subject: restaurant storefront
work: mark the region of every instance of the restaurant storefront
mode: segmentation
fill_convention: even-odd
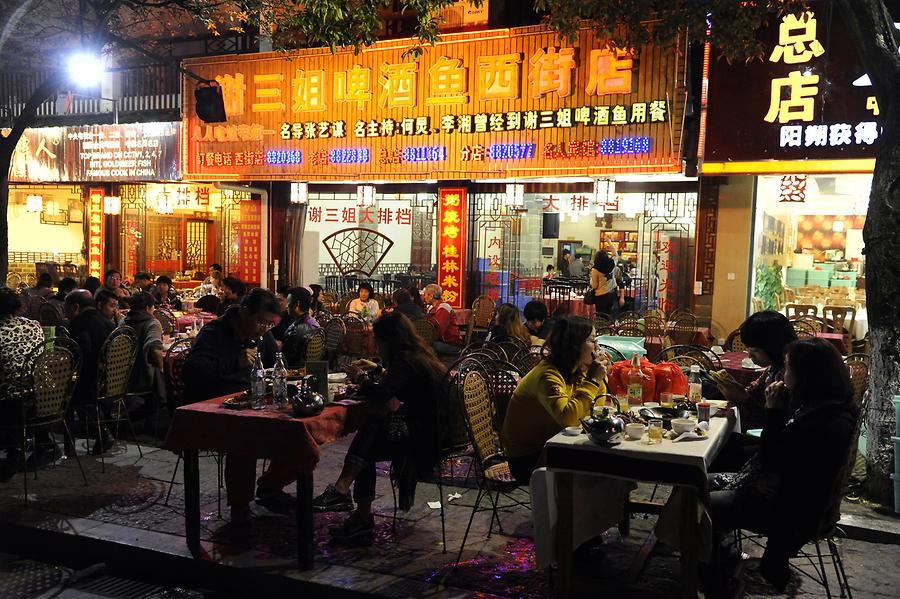
[[[539,290],[542,274],[567,248],[587,262],[597,249],[615,249],[634,265],[636,299],[641,305],[691,306],[698,206],[696,182],[681,176],[681,151],[685,98],[683,41],[667,49],[644,47],[633,54],[609,51],[585,28],[570,45],[542,26],[445,35],[415,62],[403,56],[411,40],[380,41],[360,54],[314,49],[289,53],[187,60],[186,67],[221,84],[229,121],[220,124],[202,123],[194,115],[193,98],[186,96],[184,138],[184,179],[199,182],[294,182],[294,194],[273,183],[273,209],[284,206],[285,219],[273,219],[273,227],[284,227],[286,244],[318,259],[316,273],[276,246],[271,257],[282,256],[277,273],[282,282],[352,276],[439,282],[460,307],[482,292],[501,300],[523,302]]]
[[[875,149],[880,130],[877,104],[865,69],[850,48],[848,36],[830,2],[816,2],[806,19],[787,16],[761,36],[768,50],[764,61],[739,66],[713,61],[710,74],[707,140],[702,167],[704,178],[714,177],[720,185],[720,228],[735,234],[727,240],[720,236],[716,267],[717,287],[724,292],[715,300],[714,319],[722,336],[737,326],[750,311],[779,308],[785,299],[821,305],[840,295],[858,306],[858,322],[865,322],[865,264],[862,235],[868,204]],[[726,243],[732,252],[721,251]]]

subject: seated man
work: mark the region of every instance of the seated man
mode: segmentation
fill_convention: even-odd
[[[98,310],[88,290],[76,289],[66,296],[65,311],[69,324],[69,334],[81,349],[82,359],[80,373],[74,389],[72,401],[73,408],[79,412],[84,420],[96,418],[97,379],[100,350],[109,335],[115,328],[113,321]],[[112,437],[110,431],[104,431],[95,442],[92,452],[99,454],[104,448],[109,449],[112,445]],[[118,302],[115,296],[108,292],[108,302],[117,308]],[[92,426],[86,423],[88,430]]]
[[[289,300],[288,313],[292,321],[285,334],[282,347],[285,362],[288,368],[300,368],[304,366],[305,349],[309,336],[321,327],[311,315],[312,295],[308,289],[300,287],[290,289],[288,294]]]
[[[548,319],[548,311],[545,303],[539,300],[531,300],[524,306],[523,313],[526,327],[531,335],[541,340],[545,340],[552,327],[552,323]]]
[[[48,304],[54,308],[58,314],[60,324],[65,323],[64,303],[66,295],[78,286],[74,279],[66,277],[59,281],[57,293],[48,299]]]
[[[424,318],[424,312],[414,301],[408,290],[400,288],[396,290],[392,295],[392,299],[394,303],[394,311],[403,314],[412,321],[421,320]]]
[[[218,316],[222,316],[227,309],[231,306],[240,304],[246,293],[246,285],[238,279],[233,277],[226,277],[222,282],[224,295],[224,299],[219,308]]]
[[[163,362],[162,325],[153,315],[155,300],[149,292],[139,291],[132,295],[130,310],[123,320],[123,324],[134,329],[137,339],[137,354],[127,389],[130,394],[141,396],[146,401],[134,418],[139,418],[151,414],[162,397],[161,387]]]
[[[200,401],[241,392],[249,388],[251,371],[258,351],[264,366],[274,365],[277,347],[271,331],[281,311],[280,303],[270,291],[258,287],[246,295],[239,306],[231,306],[222,317],[205,325],[201,330],[183,368],[186,396],[193,402]],[[248,523],[250,518],[249,503],[253,497],[256,457],[228,454],[225,469],[225,480],[233,523]]]
[[[452,307],[442,299],[442,288],[436,284],[428,284],[423,291],[423,300],[429,311],[429,317],[435,322],[437,331],[437,339],[433,344],[435,351],[441,355],[459,355],[462,344],[462,339],[458,325],[455,320]]]
[[[134,292],[138,292],[143,291],[151,294],[155,292],[155,285],[153,284],[153,280],[150,274],[145,272],[139,272],[134,275]]]
[[[119,311],[120,300],[118,296],[111,291],[101,288],[96,294],[94,298],[95,306],[101,315],[109,320],[114,326],[119,322]]]

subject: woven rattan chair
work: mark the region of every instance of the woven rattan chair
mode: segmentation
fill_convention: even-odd
[[[510,337],[496,343],[497,347],[502,350],[506,360],[511,362],[513,357],[523,350],[526,350],[529,346],[519,339]]]
[[[335,362],[340,351],[346,332],[346,327],[342,318],[337,317],[333,317],[322,327],[325,332],[325,351],[327,358],[331,364]]]
[[[7,398],[6,401],[17,401],[22,409],[20,422],[0,424],[0,431],[17,433],[16,438],[22,441],[18,448],[24,456],[30,438],[33,445],[37,443],[36,432],[50,429],[61,424],[68,443],[74,446],[66,418],[67,409],[77,378],[80,356],[78,348],[67,343],[68,340],[51,339],[46,341],[29,355],[25,363],[24,374],[18,388],[25,391],[19,398]],[[23,469],[24,501],[28,506],[28,471]],[[85,485],[87,480],[77,452],[71,452],[79,468]],[[35,480],[37,477],[37,465],[35,465]]]
[[[126,421],[141,457],[143,457],[142,449],[136,438],[133,426],[124,401],[131,372],[135,361],[137,350],[137,341],[135,333],[131,327],[120,326],[111,333],[100,350],[98,365],[98,387],[96,408],[97,428],[97,437],[101,442],[99,442],[102,471],[105,472],[105,452],[102,447],[103,429],[104,424],[115,423],[117,430],[119,421]],[[108,406],[110,410],[110,416],[102,417]]]
[[[325,331],[320,328],[307,337],[305,350],[304,363],[312,361],[320,361],[325,357],[326,335]]]
[[[597,348],[603,351],[608,354],[613,361],[621,361],[626,359],[623,353],[619,350],[611,346],[603,344],[598,343]]]
[[[861,403],[864,395],[868,387],[869,375],[869,355],[857,353],[851,354],[844,360],[849,370],[854,393],[854,402]]]
[[[803,315],[818,316],[818,308],[815,304],[790,303],[785,306],[785,315],[790,319]]]
[[[631,322],[638,322],[643,319],[643,315],[636,311],[624,311],[619,314],[616,318],[616,323],[621,324]]]
[[[485,368],[490,393],[493,401],[496,420],[496,430],[501,430],[509,402],[521,378],[522,374],[512,362],[499,360],[488,363]]]
[[[195,308],[199,309],[203,312],[214,314],[217,314],[220,306],[221,306],[221,301],[219,297],[215,295],[207,295],[198,299],[195,303]]]
[[[532,370],[544,357],[546,349],[544,345],[533,345],[515,355],[511,361],[523,376]]]
[[[343,295],[340,299],[338,305],[338,313],[343,315],[348,314],[349,310],[349,305],[352,301],[358,297],[358,293],[356,291]]]
[[[368,341],[369,337],[370,326],[360,318],[353,316],[343,317],[346,333],[344,339],[344,346],[346,353],[351,359],[369,357],[370,350]]]
[[[479,338],[483,338],[487,333],[491,323],[496,305],[495,301],[490,297],[486,295],[480,295],[473,302],[471,315],[467,327],[464,342],[466,346],[471,342],[477,333]]]
[[[437,329],[433,320],[423,318],[412,322],[413,327],[418,336],[429,346],[437,339]]]
[[[499,433],[495,426],[496,419],[487,379],[485,375],[476,371],[471,371],[465,375],[463,387],[463,402],[465,410],[465,418],[470,441],[475,451],[479,489],[461,545],[454,569],[458,567],[475,514],[480,511],[493,510],[487,536],[491,537],[495,519],[502,534],[502,526],[497,508],[500,495],[504,495],[518,505],[530,508],[529,504],[510,497],[508,493],[527,485],[521,485],[514,480],[510,472],[508,463],[503,454]],[[490,502],[490,506],[481,510],[481,502],[486,496]]]
[[[473,342],[464,347],[460,355],[460,358],[474,354],[486,354],[492,359],[505,359],[505,353],[496,344],[489,342]]]
[[[675,317],[671,322],[668,329],[668,335],[673,345],[693,345],[697,330],[697,321],[694,315],[686,312],[682,312]]]
[[[177,320],[172,312],[166,308],[159,307],[154,310],[154,316],[159,322],[162,328],[162,334],[172,336],[176,330]]]
[[[747,347],[743,342],[741,338],[741,334],[739,329],[736,329],[729,334],[724,345],[723,350],[731,352],[747,352]]]
[[[708,348],[695,345],[673,345],[658,352],[651,361],[658,364],[661,361],[673,362],[681,366],[690,366],[696,364],[700,365],[704,371],[721,370],[723,366],[719,357]]]
[[[797,319],[792,321],[792,326],[799,339],[800,338],[806,338],[815,337],[819,329],[812,323],[808,320],[804,319]]]
[[[643,325],[637,321],[626,321],[622,322],[619,322],[615,327],[614,331],[616,336],[635,337],[643,338],[645,335]]]

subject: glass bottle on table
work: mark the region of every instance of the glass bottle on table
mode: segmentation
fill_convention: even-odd
[[[626,396],[627,406],[621,406],[626,410],[631,406],[639,406],[642,404],[643,384],[643,376],[640,366],[640,357],[636,351],[632,357],[631,364],[627,376],[627,389]]]
[[[265,370],[262,363],[260,350],[257,349],[253,367],[250,374],[250,389],[253,409],[261,410],[265,408],[266,404],[266,393]]]
[[[276,407],[284,405],[287,400],[287,370],[284,363],[282,353],[277,351],[276,359],[272,374],[273,390],[273,402]]]
[[[702,382],[700,374],[700,365],[690,365],[690,373],[688,379],[689,386],[688,399],[691,403],[696,404],[702,401]]]

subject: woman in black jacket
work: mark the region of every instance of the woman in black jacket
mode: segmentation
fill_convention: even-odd
[[[401,509],[407,509],[411,503],[412,489],[403,489],[404,484],[414,483],[416,473],[430,473],[437,457],[436,405],[439,379],[445,368],[432,349],[415,332],[408,318],[397,312],[381,316],[372,327],[379,355],[384,360],[385,369],[365,360],[355,363],[374,381],[363,385],[362,391],[372,409],[372,416],[360,428],[350,445],[339,479],[313,500],[313,509],[320,512],[353,510],[349,489],[352,483],[356,509],[344,523],[329,530],[336,539],[372,538],[374,523],[371,506],[375,496],[375,461],[392,460],[394,472],[401,476]]]
[[[760,570],[764,577],[779,589],[784,589],[789,577],[789,559],[826,526],[835,524],[826,520],[837,514],[834,503],[848,458],[856,429],[857,411],[852,401],[852,388],[848,371],[841,357],[831,344],[818,338],[796,340],[786,351],[784,381],[772,383],[766,391],[765,414],[760,451],[735,475],[714,475],[711,488],[710,502],[714,527],[721,534],[739,527],[765,534],[768,539]]]

